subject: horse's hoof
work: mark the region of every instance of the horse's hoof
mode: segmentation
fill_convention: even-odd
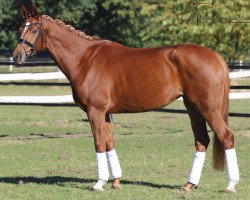
[[[91,186],[90,191],[95,192],[103,192],[104,191],[103,188],[96,188],[92,187]]]
[[[110,187],[114,190],[118,190],[122,189],[121,184],[116,184],[114,185],[113,185]]]
[[[187,182],[182,188],[182,190],[187,191],[187,192],[192,190],[193,189],[197,189],[198,188],[197,185],[193,184],[189,182]]]
[[[122,188],[120,183],[121,179],[120,178],[116,178],[112,181],[112,185],[111,188],[115,190],[123,189]]]
[[[224,192],[227,193],[236,193],[236,192],[235,188],[226,188]]]
[[[181,189],[184,191],[188,192],[192,190],[192,188],[187,187],[183,186]]]
[[[229,181],[229,184],[225,190],[225,193],[236,193],[235,187],[236,183],[237,185],[239,181]]]
[[[106,180],[98,180],[96,184],[90,188],[91,191],[98,192],[103,192],[104,190],[103,191],[103,186],[109,181]]]

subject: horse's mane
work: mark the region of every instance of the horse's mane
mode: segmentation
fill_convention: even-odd
[[[43,15],[41,16],[48,20],[60,26],[66,27],[70,32],[76,32],[78,35],[79,36],[86,39],[91,40],[99,40],[99,38],[94,36],[90,36],[83,32],[79,30],[76,30],[73,26],[69,25],[67,25],[62,21],[58,19],[54,19],[47,15]]]

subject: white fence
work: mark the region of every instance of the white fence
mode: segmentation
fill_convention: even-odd
[[[62,79],[66,78],[64,74],[61,72],[50,72],[48,73],[20,73],[4,74],[0,74],[0,81],[16,81],[33,80],[45,80],[58,79]]]

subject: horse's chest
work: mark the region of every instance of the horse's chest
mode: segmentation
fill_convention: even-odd
[[[91,87],[82,87],[84,86],[72,89],[74,101],[84,110],[86,110],[87,107],[92,106],[96,107],[97,108],[104,109],[107,105],[109,102],[109,95],[106,89],[99,89],[95,87],[91,89]]]

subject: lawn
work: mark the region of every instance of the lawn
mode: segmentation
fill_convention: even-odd
[[[10,72],[10,66],[6,65],[1,65],[0,72],[0,74],[13,73],[31,73],[48,72],[54,72],[58,70],[59,69],[55,66],[44,66],[28,67],[24,66],[20,67],[18,66],[14,66],[12,70]]]
[[[250,128],[249,118],[242,118],[230,117],[230,123],[236,137],[236,146],[241,174],[241,181],[237,188],[237,194],[226,194],[222,192],[227,183],[227,172],[218,172],[213,170],[211,166],[211,146],[209,149],[201,180],[199,189],[188,193],[183,192],[179,189],[185,181],[191,167],[194,150],[193,139],[187,114],[177,114],[162,112],[154,112],[134,114],[124,114],[114,115],[114,130],[116,142],[116,146],[123,170],[123,189],[119,191],[112,191],[108,183],[104,193],[94,193],[89,191],[89,187],[93,184],[97,176],[94,147],[89,125],[86,119],[86,114],[76,107],[53,107],[31,106],[0,106],[0,133],[1,137],[0,144],[1,148],[0,157],[0,199],[127,199],[231,199],[248,199],[250,186],[249,167],[250,163],[249,156]],[[243,106],[242,111],[250,113],[249,101],[231,101],[231,111]],[[169,108],[183,108],[182,102],[173,103]],[[52,138],[44,137],[45,134],[63,136],[59,138]]]

